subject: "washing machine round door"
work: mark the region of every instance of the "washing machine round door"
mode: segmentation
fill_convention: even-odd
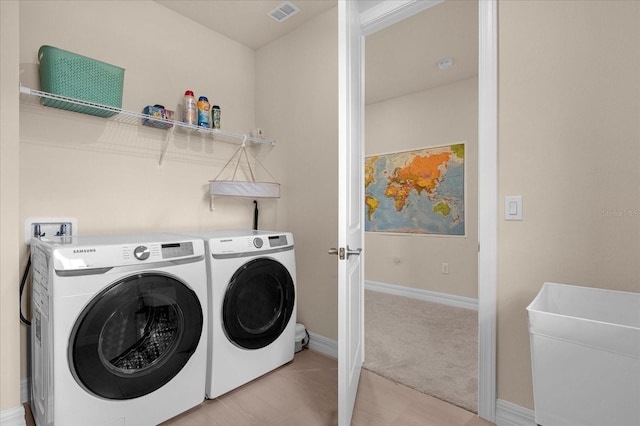
[[[159,273],[142,273],[123,278],[96,295],[81,313],[73,328],[69,343],[69,364],[76,381],[89,392],[103,398],[121,400],[139,397],[155,391],[170,381],[186,364],[199,345],[203,324],[203,311],[197,296],[188,286],[175,277]]]
[[[230,341],[240,347],[248,349],[259,349],[267,346],[277,339],[285,329],[292,315],[295,304],[295,291],[293,279],[285,266],[275,260],[266,258],[259,258],[245,264],[235,272],[230,281],[226,290],[223,303],[223,328]]]

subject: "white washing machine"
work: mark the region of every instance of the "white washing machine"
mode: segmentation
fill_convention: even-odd
[[[204,400],[206,362],[207,311],[207,281],[203,240],[168,234],[150,235],[57,237],[31,241],[33,267],[31,360],[32,392],[31,408],[37,425],[155,425],[192,408]]]
[[[251,381],[292,360],[294,356],[296,315],[296,274],[293,234],[284,232],[241,230],[237,231],[214,231],[195,234],[205,240],[210,286],[209,299],[210,315],[208,349],[209,355],[206,388],[206,397],[212,399]]]

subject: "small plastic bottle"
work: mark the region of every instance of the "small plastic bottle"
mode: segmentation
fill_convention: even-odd
[[[207,97],[201,95],[197,103],[198,115],[198,126],[208,128],[210,127],[209,123],[210,107]]]
[[[190,89],[185,92],[183,103],[183,122],[189,124],[194,125],[198,125],[198,115],[197,106],[194,94]]]
[[[218,105],[214,105],[211,109],[212,109],[212,128],[219,129],[220,129],[220,120],[221,110],[219,106]]]

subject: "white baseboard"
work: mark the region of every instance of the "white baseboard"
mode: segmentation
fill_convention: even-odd
[[[535,417],[535,411],[525,408],[504,400],[498,399],[496,403],[496,426],[536,426]]]
[[[328,338],[318,334],[309,331],[309,348],[333,358],[338,358],[338,345],[337,341]]]
[[[417,299],[446,305],[461,308],[478,311],[478,299],[432,291],[384,283],[365,280],[365,289],[389,294]]]
[[[24,407],[21,404],[20,406],[1,411],[0,412],[0,425],[5,426],[25,426],[26,424]]]

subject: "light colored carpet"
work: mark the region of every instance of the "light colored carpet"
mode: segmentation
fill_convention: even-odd
[[[477,336],[478,324],[476,311],[372,291],[365,290],[365,359],[364,368],[422,392],[477,413],[477,374],[478,341]]]

